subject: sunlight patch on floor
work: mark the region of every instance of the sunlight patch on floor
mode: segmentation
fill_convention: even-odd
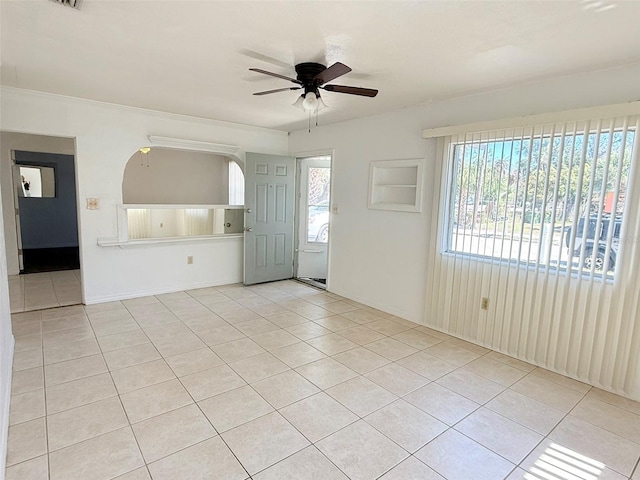
[[[598,461],[555,443],[552,443],[536,461],[534,464],[524,476],[525,480],[598,480],[605,466],[604,464]]]

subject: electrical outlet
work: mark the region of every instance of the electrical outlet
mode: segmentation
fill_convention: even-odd
[[[187,264],[193,264],[193,256],[188,256],[187,259]]]
[[[489,304],[489,298],[485,297],[482,297],[481,304],[481,309],[486,310],[488,310]]]
[[[339,206],[336,204],[332,204],[331,207],[331,213],[334,214],[338,214],[339,212]]]

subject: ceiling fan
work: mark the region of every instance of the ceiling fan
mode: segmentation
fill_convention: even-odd
[[[304,93],[300,95],[294,105],[308,112],[316,112],[326,106],[322,100],[319,89],[331,92],[335,92],[368,97],[375,97],[379,90],[348,86],[328,84],[327,83],[350,72],[351,68],[339,62],[335,63],[329,67],[318,63],[306,62],[295,65],[297,77],[293,78],[256,68],[251,68],[252,71],[290,81],[299,86],[288,87],[254,93],[253,95],[263,95],[292,90],[304,90]]]

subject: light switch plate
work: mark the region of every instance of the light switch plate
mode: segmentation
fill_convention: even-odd
[[[87,205],[87,209],[91,210],[95,210],[99,209],[99,199],[97,198],[88,198],[86,199]]]

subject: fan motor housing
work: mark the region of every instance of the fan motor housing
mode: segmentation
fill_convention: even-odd
[[[314,77],[328,68],[322,64],[310,62],[305,63],[301,63],[295,66],[295,69],[297,74],[297,78],[306,88],[307,86],[314,87],[320,86],[322,82],[315,80],[314,82]]]

